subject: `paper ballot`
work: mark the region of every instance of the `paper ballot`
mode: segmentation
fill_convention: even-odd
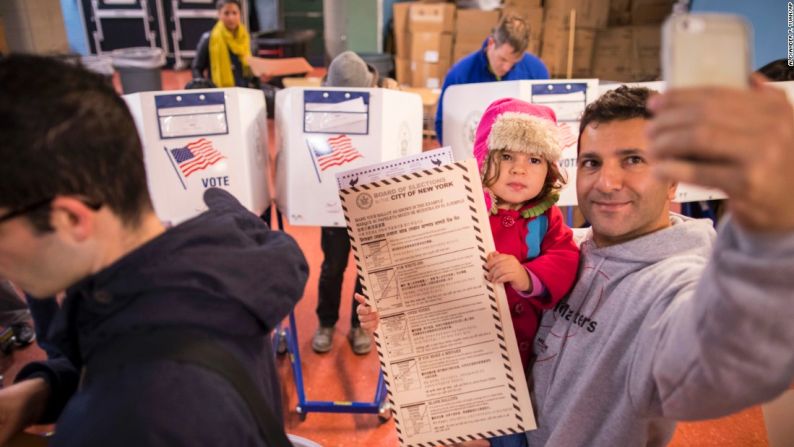
[[[503,286],[490,283],[485,277],[486,255],[494,249],[476,161],[471,158],[462,162],[436,165],[432,156],[418,162],[416,157],[391,161],[393,167],[410,166],[418,169],[393,171],[382,164],[339,175],[340,195],[358,271],[368,302],[380,311],[381,321],[375,339],[401,446],[447,445],[451,443],[523,432],[536,428],[526,383]]]

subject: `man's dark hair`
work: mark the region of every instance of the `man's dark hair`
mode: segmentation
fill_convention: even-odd
[[[789,66],[787,59],[778,59],[767,64],[757,70],[758,73],[762,74],[771,81],[789,81],[794,80],[794,67]]]
[[[580,120],[579,143],[586,127],[591,123],[597,124],[640,118],[649,119],[653,116],[647,109],[647,102],[649,97],[656,92],[644,87],[631,87],[623,85],[600,96],[597,100],[586,107]]]
[[[0,185],[0,207],[16,210],[62,195],[75,196],[86,202],[106,206],[119,216],[125,225],[133,227],[138,224],[144,211],[152,209],[147,187],[141,143],[132,117],[124,101],[100,75],[52,58],[28,55],[13,55],[0,61]],[[49,207],[44,207],[27,215],[37,230],[49,231]]]
[[[219,10],[228,4],[233,4],[237,6],[238,10],[242,11],[242,6],[240,0],[217,0],[216,5],[216,9]]]
[[[501,19],[493,30],[492,37],[497,47],[508,43],[515,53],[524,53],[529,45],[529,41],[530,31],[529,26],[524,19],[516,15],[508,14]]]

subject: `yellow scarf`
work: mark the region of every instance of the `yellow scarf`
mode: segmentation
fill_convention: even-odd
[[[210,35],[209,50],[211,74],[211,78],[214,84],[218,87],[234,87],[235,83],[229,51],[235,54],[240,60],[242,64],[244,76],[250,76],[250,70],[248,64],[248,58],[251,54],[250,47],[250,38],[245,26],[241,24],[237,29],[236,36],[226,28],[220,20],[213,27]]]

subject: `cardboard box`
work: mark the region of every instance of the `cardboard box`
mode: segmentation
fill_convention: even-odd
[[[632,63],[633,57],[632,46],[633,34],[632,27],[626,26],[622,27],[616,27],[598,31],[597,33],[593,58],[593,76],[603,80],[622,81],[630,81],[633,76],[633,70]]]
[[[285,88],[294,87],[322,87],[322,78],[316,77],[285,77],[281,80]]]
[[[659,25],[647,25],[643,26],[631,26],[608,28],[610,29],[598,31],[593,60],[593,75],[601,79],[627,82],[628,81],[645,81],[658,79],[660,75],[660,59],[661,33]]]
[[[418,32],[416,33],[410,33],[408,38],[409,46],[408,58],[413,61],[432,63],[436,63],[442,60],[450,60],[452,56],[452,34],[446,33]]]
[[[659,25],[632,26],[634,50],[636,61],[634,70],[635,80],[642,81],[656,80],[661,78],[661,29]]]
[[[412,33],[423,32],[428,32],[451,33],[454,31],[455,11],[455,5],[446,3],[428,4],[420,4],[411,4],[408,15],[408,31]]]
[[[544,33],[541,57],[552,75],[559,76],[567,76],[568,48],[569,34],[567,29],[545,28]],[[572,77],[587,77],[591,75],[592,59],[595,37],[595,30],[575,29],[574,37]]]
[[[423,120],[426,129],[433,129],[432,123],[434,122],[440,93],[440,89],[432,89],[417,87],[408,87],[401,90],[404,91],[417,94],[422,98],[423,110]]]
[[[634,25],[657,24],[661,24],[672,11],[675,0],[632,0],[631,9],[631,23]]]
[[[402,90],[403,91],[409,92],[417,94],[421,97],[422,101],[423,107],[436,107],[441,92],[436,89],[431,89],[415,87],[409,87]]]
[[[629,25],[631,22],[631,0],[610,0],[609,7],[608,26],[611,27]]]
[[[545,22],[544,27],[555,26],[569,26],[569,19],[572,9],[576,11],[576,28],[599,29],[606,28],[608,22],[609,12],[609,0],[547,0],[545,6]]]
[[[500,17],[500,11],[496,10],[492,11],[486,11],[470,9],[458,9],[455,27],[455,40],[456,44],[463,42],[467,44],[475,43],[479,45],[490,35],[494,27],[498,24]]]
[[[404,58],[395,58],[395,73],[397,82],[401,85],[411,85],[411,60]]]
[[[410,6],[417,2],[405,2],[401,3],[393,3],[393,26],[396,55],[399,57],[408,58],[408,44],[407,40],[408,32],[408,17]]]
[[[503,8],[505,9],[517,7],[518,8],[540,8],[543,0],[505,0],[503,3]]]
[[[482,47],[481,43],[474,44],[465,42],[456,42],[453,50],[452,59],[452,63],[453,65],[461,59],[466,56],[476,51],[480,51]]]
[[[415,61],[411,61],[411,86],[434,89],[440,89],[443,85],[444,79],[450,67],[450,60],[442,60],[437,63],[427,63]]]

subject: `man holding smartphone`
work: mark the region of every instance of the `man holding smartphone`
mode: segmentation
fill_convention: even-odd
[[[577,184],[580,207],[593,229],[582,247],[582,273],[567,300],[545,314],[535,344],[536,362],[532,372],[539,430],[528,433],[530,445],[666,445],[674,433],[675,421],[720,417],[768,400],[787,389],[794,375],[794,298],[794,210],[789,194],[794,188],[794,177],[787,172],[794,162],[794,111],[783,93],[753,77],[752,90],[713,87],[681,89],[654,96],[646,89],[620,87],[588,106],[581,121]],[[732,212],[715,235],[710,225],[668,212],[678,180],[718,188],[730,195]]]
[[[794,224],[794,210],[790,196],[794,181],[788,170],[794,163],[794,109],[782,91],[764,84],[761,77],[753,77],[750,90],[722,87],[676,89],[659,96],[644,88],[621,87],[606,93],[587,108],[581,120],[577,181],[578,202],[592,227],[582,246],[580,275],[569,297],[544,315],[535,342],[535,362],[530,378],[539,429],[528,433],[529,445],[599,446],[630,445],[664,446],[672,439],[676,421],[721,417],[771,399],[786,390],[794,377]],[[678,180],[718,188],[729,194],[732,214],[723,221],[717,235],[708,221],[694,220],[668,211]],[[363,328],[377,327],[377,313],[364,304],[357,309]],[[467,446],[484,445],[482,441],[471,441]]]

